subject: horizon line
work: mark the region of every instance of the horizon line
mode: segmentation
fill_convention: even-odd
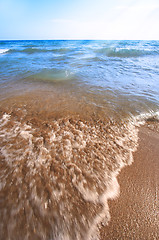
[[[66,38],[67,39],[63,38],[64,39],[60,38],[55,38],[53,39],[0,39],[0,41],[55,41],[53,40],[62,41],[82,41],[80,40],[87,41],[159,41],[159,39],[88,39],[80,38],[82,39],[78,38],[80,39]]]

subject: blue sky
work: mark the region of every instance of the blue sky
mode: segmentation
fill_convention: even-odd
[[[0,0],[0,39],[155,39],[159,40],[159,0]]]

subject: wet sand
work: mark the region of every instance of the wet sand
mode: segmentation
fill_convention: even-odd
[[[159,188],[159,133],[155,132],[151,130],[146,127],[141,127],[139,133],[139,143],[138,150],[134,154],[134,163],[130,166],[123,169],[119,175],[118,179],[120,186],[120,195],[118,199],[113,200],[109,201],[111,219],[108,226],[102,227],[101,232],[101,240],[110,240],[114,239],[126,240],[130,239],[139,240],[155,240],[159,239],[159,200],[158,196]]]
[[[78,106],[74,100],[73,107],[63,94],[58,101],[52,101],[55,96],[42,99],[30,94],[22,97],[12,98],[0,104],[1,108],[0,114],[2,115],[1,130],[2,159],[6,159],[12,165],[7,165],[9,175],[3,172],[6,168],[6,162],[2,160],[2,178],[4,186],[1,195],[2,201],[0,205],[2,212],[0,219],[2,230],[0,230],[0,239],[11,239],[15,240],[28,239],[62,239],[74,239],[93,239],[88,237],[92,235],[93,230],[103,217],[109,220],[109,214],[107,202],[103,197],[102,200],[105,205],[104,216],[101,201],[98,203],[94,194],[98,191],[101,196],[105,190],[105,184],[109,179],[103,178],[105,171],[111,174],[111,169],[120,168],[120,162],[114,162],[115,159],[120,159],[128,165],[131,161],[130,151],[135,151],[138,138],[136,128],[129,125],[125,125],[110,121],[95,121],[101,117],[105,119],[102,111],[97,112],[81,101]],[[148,127],[141,127],[139,133],[139,148],[134,154],[134,162],[131,166],[127,166],[117,175],[121,191],[119,198],[109,201],[111,219],[108,225],[100,229],[100,240],[107,240],[118,239],[125,240],[158,240],[158,233],[159,215],[157,211],[159,182],[159,137],[158,120],[150,117],[147,123]],[[81,192],[79,183],[85,180],[85,185]],[[102,160],[106,159],[106,166],[103,161],[98,161],[98,155]],[[80,216],[84,216],[82,222]],[[85,110],[82,115],[81,109]],[[118,138],[120,135],[124,139]],[[121,158],[116,158],[117,154]],[[12,159],[17,159],[13,163]],[[93,190],[92,186],[97,186]],[[51,163],[54,158],[54,164]]]

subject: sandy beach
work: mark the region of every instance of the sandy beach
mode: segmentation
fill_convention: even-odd
[[[100,227],[100,240],[158,240],[159,233],[158,228],[159,219],[158,210],[158,194],[159,184],[158,180],[159,172],[159,142],[158,121],[154,118],[149,118],[149,122],[145,127],[140,127],[139,134],[139,139],[137,151],[133,153],[134,161],[129,167],[129,149],[136,149],[137,137],[137,131],[129,126],[119,126],[112,123],[106,125],[99,122],[96,128],[88,121],[82,122],[72,116],[69,120],[66,118],[56,120],[52,115],[47,115],[42,111],[43,107],[34,108],[34,104],[30,105],[26,98],[27,105],[22,101],[23,108],[16,107],[16,100],[13,109],[9,111],[9,104],[4,104],[6,111],[1,111],[2,116],[1,121],[1,169],[2,177],[1,202],[0,209],[2,213],[0,219],[2,229],[0,239],[12,239],[20,240],[26,236],[26,239],[64,239],[68,230],[69,240],[82,239],[91,239],[90,226],[94,226],[95,230],[98,223],[92,224],[92,219],[101,214],[101,203],[96,205],[96,200],[91,199],[85,200],[77,191],[72,182],[73,177],[78,177],[78,171],[84,171],[88,165],[92,170],[91,163],[93,162],[95,171],[95,175],[89,175],[88,187],[96,185],[96,182],[93,182],[97,175],[103,172],[99,186],[99,190],[103,193],[100,187],[107,181],[102,177],[107,169],[102,167],[101,163],[96,156],[104,156],[107,161],[111,164],[111,160],[115,159],[116,155],[121,156],[123,160],[127,161],[127,166],[121,170],[117,178],[120,186],[120,194],[118,198],[108,201],[109,209],[105,200],[105,211],[103,217],[109,217],[109,211],[111,218],[107,226]],[[76,172],[70,172],[66,166],[64,170],[61,166],[63,163],[75,166],[74,162],[70,163],[67,154],[69,155],[73,153],[71,160],[77,159],[78,168],[75,168]],[[84,151],[78,150],[78,144],[81,147],[87,140],[87,135],[91,140]],[[118,140],[115,145],[114,139],[124,134],[122,143]],[[70,148],[76,144],[74,148],[68,151],[67,145],[70,140]],[[97,139],[101,145],[90,145]],[[81,215],[86,217],[86,223],[81,222]],[[69,225],[63,221],[63,216],[70,221]],[[58,200],[55,196],[58,190],[61,194]],[[93,160],[90,152],[97,151]],[[86,156],[88,161],[82,162],[82,156]],[[61,207],[65,201],[65,206],[61,214]],[[51,215],[57,209],[56,218]],[[57,182],[52,180],[57,173]],[[57,227],[56,225],[56,219],[60,218]],[[121,144],[127,148],[127,151],[121,147]],[[74,225],[75,219],[80,221]],[[114,161],[109,167],[114,167]],[[80,156],[81,153],[80,161],[76,156]],[[58,186],[63,186],[62,191]],[[63,236],[55,236],[60,233]],[[37,109],[42,109],[39,113]],[[116,131],[113,132],[113,126]],[[68,206],[71,208],[68,212]],[[7,116],[6,112],[10,112]],[[63,135],[66,133],[71,135]],[[124,156],[128,157],[128,161]],[[113,197],[117,194],[113,193]],[[52,229],[55,225],[56,229]],[[4,161],[6,156],[7,161]]]
[[[159,182],[159,86],[158,82],[159,70],[159,41],[117,40],[64,40],[13,40],[9,41],[0,41],[0,239],[5,240],[108,240],[116,239],[121,240],[159,240],[159,215],[157,211]],[[140,126],[146,121],[145,126]]]
[[[119,175],[118,179],[120,186],[120,195],[117,199],[109,201],[111,220],[107,226],[101,229],[101,240],[123,239],[146,240],[155,240],[159,239],[159,201],[158,197],[159,185],[159,133],[153,131],[145,127],[141,127],[139,133],[139,143],[138,150],[134,154],[134,160],[133,164],[129,167],[124,168]]]

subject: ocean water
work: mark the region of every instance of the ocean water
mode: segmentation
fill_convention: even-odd
[[[0,239],[17,239],[76,240],[94,240],[100,239],[100,225],[109,224],[110,218],[108,200],[117,197],[119,193],[119,186],[117,180],[117,176],[123,167],[129,165],[133,162],[133,153],[138,147],[138,127],[147,120],[153,123],[158,121],[159,111],[159,41],[57,41],[0,41],[0,234]]]

